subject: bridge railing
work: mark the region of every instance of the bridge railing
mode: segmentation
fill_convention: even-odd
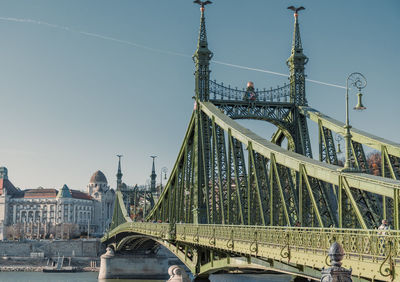
[[[129,224],[129,227],[132,232],[135,232],[155,237],[165,239],[173,239],[175,235],[175,231],[174,227],[175,226],[168,223],[161,223],[141,222],[133,222]]]
[[[226,86],[222,83],[220,84],[215,81],[210,81],[209,85],[210,99],[215,100],[228,100],[241,101],[247,99],[249,93],[244,89],[232,88],[230,85]],[[263,89],[262,90],[256,89],[253,93],[255,94],[254,101],[273,102],[288,102],[290,95],[290,84],[285,84],[282,86],[277,86],[277,88]]]
[[[176,233],[177,239],[182,238],[193,238],[194,242],[199,241],[200,236],[208,238],[210,242],[214,240],[224,240],[232,245],[236,242],[242,242],[282,246],[288,246],[291,248],[310,250],[314,252],[326,252],[334,241],[340,243],[343,247],[348,258],[354,257],[377,261],[381,260],[389,255],[394,258],[400,259],[400,231],[390,230],[372,230],[350,229],[326,228],[286,227],[237,226],[233,225],[208,225],[176,224]]]
[[[200,238],[207,238],[207,242],[211,245],[217,240],[222,240],[229,244],[241,243],[277,246],[288,246],[292,248],[316,252],[326,252],[334,241],[340,243],[343,247],[347,257],[361,258],[373,261],[380,261],[389,255],[397,260],[400,260],[400,231],[396,230],[358,229],[320,228],[298,227],[251,226],[227,225],[187,224],[154,223],[148,222],[129,222],[129,231],[167,240],[176,240],[191,241],[194,243],[199,242]]]

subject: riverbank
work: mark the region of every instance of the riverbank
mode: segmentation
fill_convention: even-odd
[[[29,272],[0,272],[0,281],[3,282],[55,282],[53,281],[62,282],[98,282],[97,273],[93,272],[65,273],[51,273]],[[258,274],[254,275],[238,274],[218,274],[216,275],[210,275],[209,279],[212,282],[250,282],[248,281],[257,282],[290,282],[293,278],[289,275]],[[123,282],[165,282],[165,280],[133,280],[127,279]],[[118,280],[106,280],[104,282],[114,282]]]
[[[0,272],[43,272],[43,268],[46,266],[33,266],[27,265],[23,266],[19,265],[12,265],[8,266],[0,266]],[[78,267],[76,272],[99,272],[99,267]]]
[[[52,262],[57,260],[57,258],[40,258],[18,257],[0,257],[0,272],[42,272],[43,268],[49,266]],[[71,258],[71,261],[65,257],[64,262],[64,266],[71,266],[76,267],[78,272],[98,272],[100,263],[98,258],[92,258]],[[96,267],[93,267],[95,263]]]
[[[0,256],[7,257],[30,257],[34,256],[49,257],[55,257],[59,256],[70,257],[98,257],[106,251],[101,244],[100,239],[96,238],[91,239],[58,240],[36,240],[14,241],[0,241]]]

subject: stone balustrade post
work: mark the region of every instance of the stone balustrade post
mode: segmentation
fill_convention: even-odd
[[[189,282],[191,281],[185,270],[180,267],[177,265],[173,265],[168,269],[168,273],[170,276],[169,280],[166,281],[170,282]]]
[[[331,245],[328,255],[330,257],[331,265],[329,268],[323,268],[321,272],[322,276],[320,282],[352,282],[351,275],[352,271],[345,268],[341,267],[342,263],[342,260],[344,256],[344,251],[342,246],[339,243],[335,242]]]

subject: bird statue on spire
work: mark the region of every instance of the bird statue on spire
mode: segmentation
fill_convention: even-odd
[[[204,11],[204,6],[210,4],[212,4],[212,2],[207,0],[208,1],[204,1],[196,0],[192,2],[198,4],[201,6],[201,10]]]
[[[301,6],[297,8],[293,6],[290,6],[286,9],[289,9],[295,12],[294,16],[295,15],[296,16],[298,15],[298,11],[304,10],[306,9],[302,6]]]

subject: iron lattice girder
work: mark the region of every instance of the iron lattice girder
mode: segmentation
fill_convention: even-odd
[[[113,229],[126,222],[130,222],[130,217],[129,217],[126,209],[124,204],[123,195],[120,190],[117,190],[115,199],[114,203],[114,207],[112,219],[110,226],[110,229]]]
[[[324,127],[320,121],[318,122],[319,132],[319,144],[320,156],[319,160],[323,162],[324,161],[330,164],[338,165],[337,152],[336,154],[335,144],[333,138],[332,132],[331,130]]]
[[[379,226],[379,220],[383,213],[381,206],[375,194],[359,190],[352,189],[351,192],[362,214],[364,214],[369,227]],[[319,130],[320,161],[324,161],[328,163],[337,165],[338,163],[334,142],[331,130],[323,126],[321,120],[318,120]],[[362,144],[352,141],[351,145],[351,149],[354,159],[355,166],[365,173],[369,173],[369,170]],[[347,221],[348,227],[355,227],[354,223],[351,223],[351,215]],[[331,186],[330,189],[335,189],[335,195],[337,189]],[[345,215],[349,217],[349,214]]]
[[[382,164],[381,165],[382,172],[382,176],[387,177],[389,177],[395,179],[400,179],[400,158],[389,154],[388,152],[388,148],[384,147],[382,147],[381,152],[381,160]]]
[[[226,115],[233,119],[251,119],[264,120],[272,123],[282,130],[288,141],[288,145],[289,149],[309,157],[312,158],[312,153],[311,146],[306,119],[298,110],[294,103],[280,102],[272,102],[256,100],[254,101],[218,100],[210,100],[213,104],[223,111]]]
[[[370,173],[369,169],[364,150],[362,144],[359,143],[352,140],[351,141],[351,150],[355,164],[355,168],[356,167],[361,171],[365,173]]]
[[[156,204],[156,209],[163,205],[166,211],[158,212],[152,211],[148,219],[156,219],[180,221],[182,217],[173,213],[182,214],[182,208],[185,214],[189,214],[198,207],[207,210],[208,216],[204,222],[223,223],[221,211],[226,209],[231,211],[231,222],[249,224],[258,220],[252,218],[253,206],[257,210],[265,210],[264,204],[253,205],[254,200],[259,201],[262,191],[265,187],[260,188],[260,175],[259,171],[264,169],[256,159],[262,157],[266,160],[273,155],[280,168],[274,177],[269,176],[269,181],[275,180],[276,185],[270,184],[274,191],[280,187],[280,194],[284,196],[281,202],[286,204],[286,218],[291,213],[290,220],[286,220],[288,225],[293,224],[297,217],[296,212],[302,205],[292,211],[296,201],[296,192],[289,192],[295,188],[290,185],[288,174],[281,173],[291,171],[291,178],[295,171],[299,172],[300,163],[307,169],[302,181],[308,180],[317,209],[324,225],[336,224],[336,216],[332,213],[337,209],[327,195],[325,186],[323,182],[338,185],[344,175],[349,187],[351,187],[388,196],[394,198],[393,188],[400,189],[399,182],[363,174],[353,174],[339,172],[336,166],[321,163],[278,147],[259,137],[247,129],[242,127],[221,113],[216,107],[209,103],[200,103],[200,122],[198,126],[202,142],[196,145],[194,135],[195,127],[191,122],[177,164],[159,201],[168,203],[165,205]],[[178,202],[182,200],[182,174],[186,174],[184,168],[188,166],[189,153],[192,149],[196,152],[200,152],[199,167],[196,167],[196,162],[190,162],[193,170],[186,182],[191,183],[196,179],[195,175],[199,173],[199,177],[214,174],[214,181],[205,181],[206,185],[200,184],[203,188],[196,192],[194,184],[186,189],[191,198],[186,205]],[[219,165],[217,160],[225,155],[223,132],[227,132],[230,157],[229,165]],[[358,209],[362,212],[370,210],[371,205],[358,196],[363,193],[351,194],[358,204]],[[247,173],[242,144],[248,144],[249,151],[258,156],[249,155],[249,176]],[[230,189],[226,186],[227,168],[231,167],[231,184]],[[277,195],[273,196],[270,191],[270,215],[274,210],[271,202],[283,197]],[[207,151],[211,153],[211,148],[215,153],[214,163],[210,158],[206,162]],[[272,219],[268,224],[280,224],[276,220]],[[197,194],[199,201],[196,207],[194,200]],[[167,211],[167,215],[160,217],[156,215]],[[179,206],[178,212],[167,207],[175,207]],[[372,183],[376,190],[369,189]],[[287,179],[282,184],[281,178]],[[266,199],[261,196],[261,203]],[[261,191],[258,193],[257,183]],[[320,221],[315,224],[322,226]],[[219,189],[220,181],[222,189]],[[216,221],[210,221],[214,217]],[[194,148],[189,150],[190,145]],[[259,221],[260,224],[266,221]]]
[[[166,185],[161,194],[159,199],[152,210],[150,212],[147,218],[151,218],[156,216],[156,211],[161,209],[163,212],[163,216],[167,216],[168,202],[163,200],[168,198],[169,188],[175,180],[175,176],[178,170],[178,166],[181,164],[184,158],[187,151],[186,150],[187,143],[191,142],[195,142],[194,130],[195,128],[196,116],[194,111],[190,120],[184,139],[183,143],[179,152],[174,166],[171,172],[171,175],[168,180]],[[195,154],[198,152],[194,148],[192,161],[194,164],[194,159],[196,158]],[[162,220],[166,221],[166,218],[162,218]],[[191,200],[194,201],[194,199],[192,196]],[[193,186],[189,188],[193,190]]]
[[[240,223],[243,224],[248,224],[247,218],[248,210],[248,206],[247,195],[246,191],[248,186],[248,180],[245,162],[243,151],[242,143],[241,143],[235,138],[231,137],[230,144],[231,148],[234,171],[235,178],[236,194],[237,204],[239,213]]]
[[[233,119],[252,119],[265,120],[270,122],[276,125],[281,125],[289,129],[293,128],[293,120],[294,104],[290,103],[271,102],[253,101],[255,102],[241,101],[213,100],[210,100],[213,104],[223,111],[226,115]]]
[[[339,176],[344,176],[347,180],[350,186],[359,189],[386,196],[393,198],[394,191],[400,189],[400,181],[384,178],[377,176],[360,173],[346,173],[340,171],[341,167],[329,164],[326,164],[286,150],[268,141],[254,133],[248,129],[238,124],[224,114],[210,102],[202,102],[200,106],[202,111],[207,114],[210,118],[214,117],[216,123],[226,131],[230,130],[233,137],[234,137],[244,144],[251,142],[254,150],[264,156],[269,157],[271,153],[275,154],[277,163],[281,164],[293,170],[298,171],[300,164],[305,164],[308,175],[323,181],[335,185],[339,185]]]
[[[400,158],[400,144],[382,138],[357,129],[353,127],[351,128],[352,140],[359,143],[380,151],[384,148],[386,149],[388,154],[395,157]],[[300,106],[299,109],[302,114],[311,120],[317,123],[320,122],[322,126],[344,136],[345,132],[344,123],[325,115],[317,110],[310,107]]]

